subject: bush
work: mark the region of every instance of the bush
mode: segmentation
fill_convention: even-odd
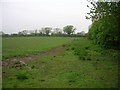
[[[120,30],[118,30],[119,25],[118,18],[117,18],[114,16],[106,16],[106,17],[99,20],[93,23],[91,28],[90,29],[88,33],[88,38],[92,40],[94,40],[92,41],[96,44],[98,44],[103,47],[108,48],[120,49]]]

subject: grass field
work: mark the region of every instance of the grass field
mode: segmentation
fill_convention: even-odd
[[[2,55],[4,60],[5,59],[13,57],[26,56],[30,54],[34,54],[40,52],[47,51],[51,49],[62,45],[66,43],[70,43],[71,39],[72,40],[76,38],[64,37],[10,37],[8,38],[2,38],[2,42],[3,46],[2,48],[3,50]]]
[[[24,65],[20,66],[18,62],[19,60],[14,63],[11,64],[9,68],[3,67],[3,88],[117,88],[118,86],[118,57],[119,51],[117,51],[110,49],[104,49],[92,44],[91,41],[90,41],[85,38],[58,38],[50,37],[52,38],[44,37],[45,38],[39,37],[30,38],[3,38],[3,46],[4,53],[7,57],[9,49],[11,53],[13,49],[12,57],[17,52],[21,53],[25,51],[26,51],[25,54],[30,53],[30,51],[33,51],[38,50],[37,52],[44,50],[50,49],[54,47],[63,46],[64,48],[64,52],[58,54],[48,55],[42,57],[36,58],[38,59],[31,61],[25,63],[28,65]],[[21,67],[22,68],[19,68],[13,67],[17,65]],[[18,49],[22,50],[24,51],[18,51],[20,50]],[[27,50],[31,50],[29,51],[27,53]],[[9,43],[6,45],[4,44]],[[6,61],[7,63],[7,60],[3,60]]]

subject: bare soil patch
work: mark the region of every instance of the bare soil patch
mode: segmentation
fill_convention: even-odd
[[[30,61],[37,60],[35,59],[40,58],[46,56],[59,54],[64,52],[65,51],[64,47],[56,47],[58,48],[54,48],[51,50],[46,52],[38,53],[33,55],[27,56],[16,58],[9,59],[2,61],[2,67],[5,68],[10,68],[12,64],[13,64],[18,61],[22,61],[22,62],[26,63]]]

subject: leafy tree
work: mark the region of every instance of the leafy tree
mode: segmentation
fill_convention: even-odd
[[[0,31],[0,36],[2,36],[6,34],[2,31]]]
[[[69,35],[73,34],[76,29],[77,28],[73,28],[75,27],[71,25],[68,25],[64,27],[63,30],[63,31]]]
[[[41,31],[41,32],[46,34],[48,36],[50,33],[52,29],[51,27],[44,27],[46,28],[42,28]]]
[[[49,35],[50,31],[51,33],[52,28],[50,27],[46,27],[44,28],[46,35]]]
[[[78,31],[77,35],[84,36],[85,36],[85,32],[83,31],[79,32]]]
[[[18,33],[20,35],[27,35],[28,31],[26,30],[24,30]]]
[[[0,31],[0,38],[1,36],[4,37],[9,37],[9,34],[7,34],[2,31]]]
[[[90,16],[86,18],[89,19],[91,18],[93,22],[93,23],[89,30],[88,34],[88,38],[94,41],[94,43],[98,44],[107,48],[115,48],[120,49],[120,32],[119,27],[120,11],[120,1],[118,2],[91,2],[92,6],[93,6],[90,11],[91,12],[87,14]]]
[[[39,31],[36,29],[33,31],[35,32],[35,36],[39,35],[38,34],[37,32]]]
[[[102,0],[105,2],[101,2],[101,0],[98,0],[98,2],[93,1],[95,2],[90,2],[92,6],[93,7],[89,7],[88,5],[86,6],[90,8],[90,12],[86,14],[90,15],[88,16],[90,17],[86,16],[87,19],[91,19],[89,18],[94,19],[98,20],[107,16],[112,16],[110,15],[117,16],[115,15],[119,16],[120,12],[119,13],[120,9],[119,10],[120,6],[120,2],[106,2],[109,0]]]

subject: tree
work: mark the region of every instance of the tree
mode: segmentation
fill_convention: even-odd
[[[91,18],[93,22],[103,18],[107,16],[116,16],[116,17],[120,16],[120,1],[118,2],[106,2],[109,0],[103,0],[103,3],[102,0],[98,0],[96,3],[96,1],[92,2],[90,2],[92,6],[93,7],[90,7],[87,5],[88,8],[90,8],[90,12],[86,14],[88,14],[88,16],[86,16],[86,19],[90,19]]]
[[[120,11],[120,1],[118,2],[99,2],[100,1],[98,0],[98,2],[92,2],[91,3],[93,7],[91,8],[90,9],[90,13],[88,13],[89,17],[90,18],[91,18],[93,22],[92,25],[89,30],[88,34],[88,38],[94,41],[94,43],[95,43],[107,48],[111,48],[120,49],[120,32],[119,27]]]
[[[68,25],[64,27],[63,30],[63,31],[69,35],[73,34],[76,29],[77,28],[73,28],[75,27],[71,25]]]
[[[37,29],[35,29],[35,35],[37,35]]]
[[[4,35],[5,33],[2,31],[0,31],[0,36]]]
[[[59,34],[63,32],[62,31],[60,28],[54,28],[54,32],[55,34]]]
[[[20,32],[22,35],[27,35],[28,31],[26,30],[24,30]]]
[[[81,31],[81,32],[76,33],[81,36],[85,36],[86,32],[85,34],[85,31]]]
[[[4,37],[8,37],[10,35],[8,34],[7,34],[2,31],[0,31],[0,38],[1,36]]]
[[[18,36],[18,34],[16,33],[12,33],[11,36],[14,37]]]
[[[45,30],[45,34],[48,35],[49,35],[50,31],[51,33],[52,28],[50,27],[45,27],[44,30]]]

